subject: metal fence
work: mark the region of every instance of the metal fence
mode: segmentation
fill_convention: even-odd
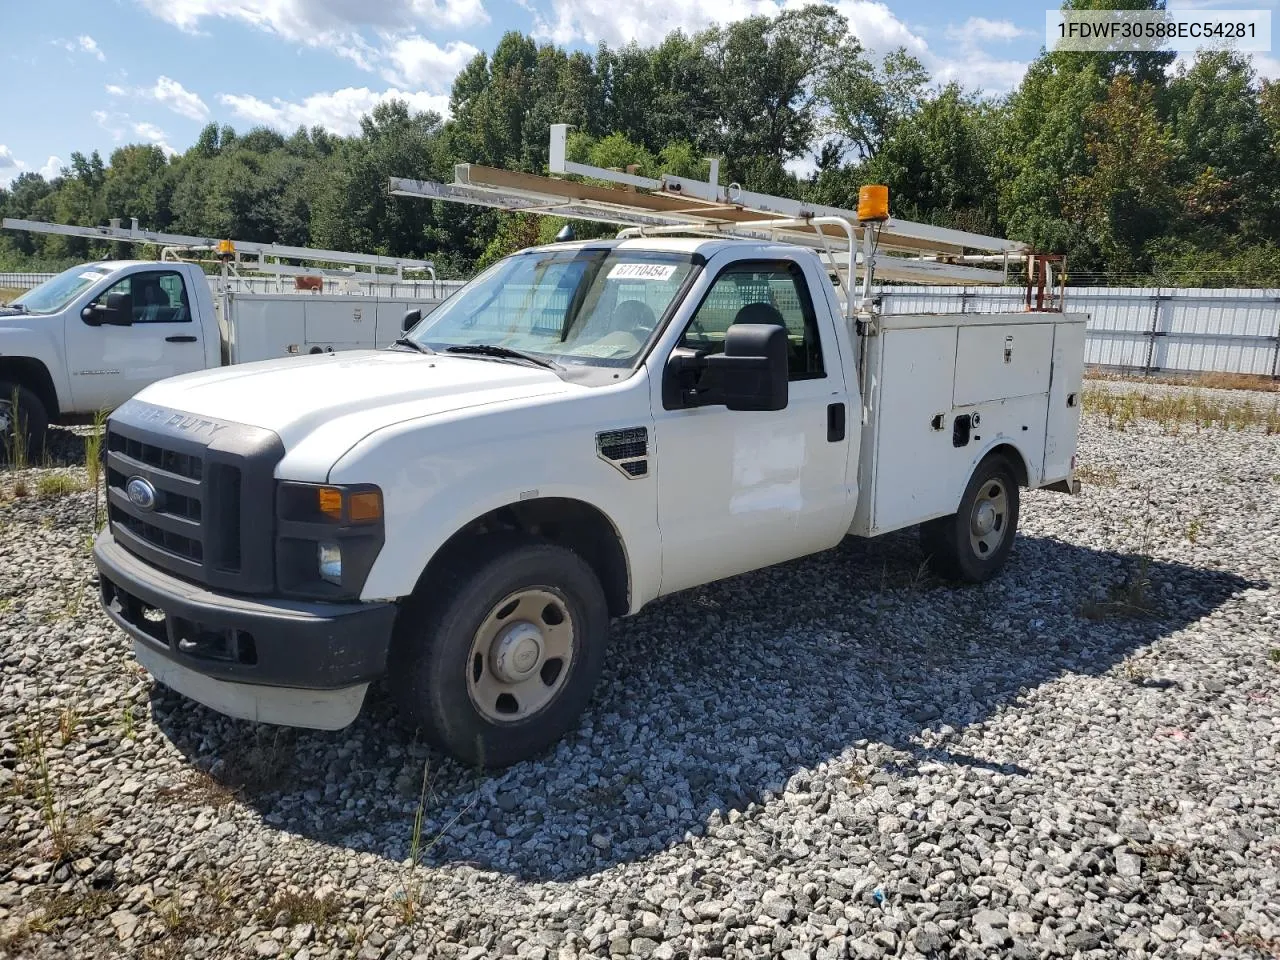
[[[1066,310],[1089,314],[1086,338],[1086,364],[1120,371],[1247,374],[1280,378],[1280,289],[1139,288],[1129,287],[1069,287],[1066,291]],[[969,287],[888,286],[878,290],[885,313],[1023,311],[1025,294],[1021,288]]]
[[[0,287],[15,289],[31,289],[56,275],[52,273],[10,273],[0,272]]]
[[[1069,287],[1066,291],[1067,310],[1089,314],[1086,342],[1086,364],[1123,371],[1194,373],[1207,372],[1258,375],[1280,378],[1280,288],[1248,289],[1101,287]],[[1023,289],[1010,287],[885,286],[878,291],[885,313],[954,312],[1010,312],[1024,309]],[[463,284],[459,281],[395,281],[390,279],[373,283],[325,280],[324,291],[395,297],[447,296]],[[278,282],[273,278],[242,277],[236,284],[247,292],[269,292],[292,289],[292,283]],[[0,287],[30,289],[54,274],[0,273]]]

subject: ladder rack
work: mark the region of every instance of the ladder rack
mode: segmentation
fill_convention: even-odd
[[[180,250],[220,252],[229,243],[232,249],[226,256],[218,256],[224,264],[229,262],[239,269],[279,275],[317,275],[348,279],[402,279],[405,270],[426,272],[433,282],[437,277],[431,261],[248,241],[229,241],[203,237],[163,233],[139,229],[137,218],[132,218],[131,227],[121,228],[118,220],[112,220],[109,226],[93,227],[59,224],[5,217],[0,225],[5,229],[121,242],[153,244],[162,247],[162,257]],[[279,262],[285,259],[346,265],[347,269],[306,268]],[[245,255],[255,256],[254,260],[243,259]]]
[[[453,184],[391,177],[388,188],[392,194],[613,224],[623,228],[619,236],[682,234],[731,237],[798,244],[816,249],[834,271],[853,311],[856,298],[848,294],[856,274],[862,279],[862,301],[870,297],[872,278],[913,283],[966,285],[1007,283],[1009,265],[1025,260],[1029,277],[1037,260],[1024,243],[898,219],[863,223],[855,211],[747,191],[736,184],[718,185],[714,162],[711,182],[665,174],[658,179],[571,162],[566,159],[567,124],[551,125],[550,177],[472,164],[456,164]],[[565,176],[587,177],[596,183],[569,179]]]

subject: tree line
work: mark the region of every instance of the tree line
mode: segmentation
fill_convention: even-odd
[[[338,136],[317,125],[286,136],[262,126],[243,132],[209,123],[189,150],[168,158],[157,145],[122,145],[107,158],[81,153],[52,181],[26,172],[0,193],[2,215],[88,225],[135,217],[145,229],[434,259],[442,276],[463,276],[504,253],[552,236],[559,225],[540,218],[387,195],[388,176],[450,181],[457,161],[545,173],[550,123],[571,123],[570,157],[600,166],[706,177],[706,156],[721,157],[721,183],[851,208],[863,183],[887,183],[895,216],[1027,241],[1043,251],[1067,254],[1073,280],[1200,285],[1280,285],[1280,85],[1259,80],[1247,56],[1207,51],[1175,69],[1172,54],[1042,53],[1009,95],[988,98],[954,83],[937,85],[921,62],[902,48],[873,59],[833,6],[813,5],[688,34],[672,32],[660,44],[570,52],[513,31],[468,64],[452,83],[449,121],[393,100],[375,107],[355,136]],[[0,269],[49,269],[112,253],[97,240],[0,233]],[[1118,0],[1077,0],[1072,5],[1114,8]],[[1162,0],[1130,0],[1133,7],[1162,6]]]

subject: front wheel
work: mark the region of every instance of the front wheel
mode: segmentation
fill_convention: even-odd
[[[452,565],[445,582],[430,583],[421,599],[411,600],[400,614],[393,651],[391,682],[402,713],[422,730],[428,740],[463,762],[487,768],[503,767],[541,753],[573,727],[589,701],[602,669],[610,615],[603,590],[593,570],[577,553],[554,544],[504,536],[482,539]]]
[[[36,394],[24,386],[0,379],[0,461],[19,465],[37,460],[44,450],[48,423],[48,414],[43,403]]]
[[[1019,515],[1019,490],[1015,475],[1007,460],[997,455],[983,460],[975,470],[965,491],[956,514],[926,522],[920,529],[922,547],[933,571],[948,579],[977,583],[993,577],[1004,565],[1012,548]]]

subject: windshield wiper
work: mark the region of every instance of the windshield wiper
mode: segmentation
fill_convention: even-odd
[[[562,369],[561,365],[551,361],[502,346],[487,344],[467,344],[446,347],[446,353],[472,354],[500,358],[522,360],[549,369]]]
[[[20,314],[27,314],[29,312],[25,305],[20,303],[11,303],[9,304],[0,305],[0,310],[9,311]]]
[[[426,354],[433,354],[436,352],[430,348],[407,337],[399,337],[393,343],[393,345],[406,346],[410,347],[418,352]]]

